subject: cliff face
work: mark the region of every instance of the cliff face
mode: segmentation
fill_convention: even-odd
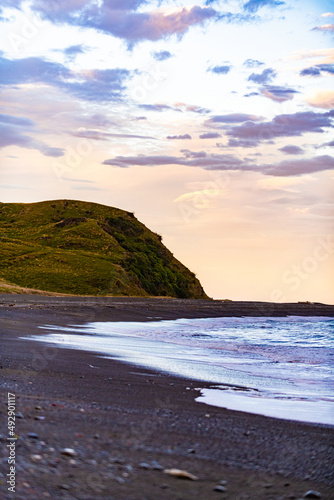
[[[207,298],[200,283],[193,273],[180,263],[162,243],[161,238],[136,219],[133,214],[122,210],[94,203],[70,200],[56,200],[30,204],[0,203],[0,279],[5,282],[24,287],[53,292],[83,295],[154,296],[167,296],[183,298]]]

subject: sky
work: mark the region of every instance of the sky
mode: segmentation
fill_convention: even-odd
[[[165,244],[179,260],[196,273],[208,295],[220,299],[275,301],[313,301],[334,304],[334,234],[333,230],[334,180],[333,134],[334,106],[333,76],[334,72],[334,2],[327,0],[209,0],[205,1],[95,0],[0,0],[0,201],[27,203],[55,199],[73,199],[96,202],[134,212],[137,218],[152,230],[162,235]]]

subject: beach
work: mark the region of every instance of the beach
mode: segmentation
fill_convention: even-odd
[[[72,297],[53,297],[26,295],[1,295],[0,299],[1,355],[1,462],[0,491],[3,498],[28,499],[56,498],[79,499],[195,499],[300,499],[310,490],[319,491],[324,499],[334,498],[333,463],[334,426],[283,420],[201,404],[195,401],[198,386],[205,387],[203,381],[178,377],[122,362],[101,357],[91,352],[57,348],[22,338],[46,333],[40,327],[47,325],[67,326],[106,321],[150,321],[154,318],[164,319],[256,316],[277,317],[288,315],[319,316],[334,316],[334,307],[308,303],[286,304],[200,300]],[[7,459],[7,411],[8,393],[15,395],[15,461],[15,494],[8,491],[7,477],[9,466]],[[164,471],[178,468],[195,476],[197,480],[180,478]]]

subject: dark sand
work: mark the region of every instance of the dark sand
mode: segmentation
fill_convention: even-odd
[[[334,316],[334,306],[304,304],[278,305],[254,303],[160,299],[55,297],[12,295],[1,295],[0,300],[0,390],[1,394],[0,417],[1,427],[0,498],[38,500],[45,498],[151,500],[201,499],[260,500],[299,499],[309,490],[318,490],[326,500],[334,498],[333,455],[334,427],[275,419],[208,406],[194,401],[199,393],[193,389],[211,385],[155,372],[113,360],[102,359],[91,353],[54,348],[18,337],[44,333],[36,327],[46,324],[63,325],[99,321],[143,321],[156,316],[168,319],[184,317],[251,316],[275,316],[287,314]],[[8,494],[6,482],[9,467],[7,461],[7,392],[16,394],[16,413],[21,412],[23,418],[16,418],[16,494]],[[176,468],[185,470],[199,477],[198,482],[169,476],[160,469],[159,464],[164,469]],[[61,454],[62,448],[73,448],[76,453],[72,458]],[[213,491],[222,479],[227,492]],[[28,433],[36,433],[38,438],[28,437]]]

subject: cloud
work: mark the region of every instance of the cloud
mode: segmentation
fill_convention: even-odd
[[[0,149],[10,146],[16,146],[28,149],[38,149],[43,155],[53,157],[59,157],[64,155],[64,149],[51,147],[40,141],[34,139],[25,133],[27,128],[31,132],[36,132],[35,127],[35,123],[31,120],[25,117],[19,117],[8,115],[0,114]]]
[[[201,139],[213,139],[220,138],[221,136],[221,134],[214,132],[209,132],[207,133],[202,134],[198,137]]]
[[[249,97],[258,96],[261,94],[258,92],[251,92],[247,94],[244,94],[244,97]]]
[[[187,139],[188,140],[192,139],[192,138],[189,134],[185,134],[183,135],[167,136],[167,139],[170,140],[183,140]]]
[[[103,164],[125,168],[133,166],[154,166],[175,165],[179,165],[195,167],[199,167],[211,170],[236,170],[240,169],[245,170],[253,170],[255,166],[246,164],[244,161],[232,155],[210,155],[204,152],[193,153],[187,150],[184,150],[184,156],[182,157],[160,155],[154,156],[148,156],[142,155],[129,157],[119,156],[104,161]]]
[[[264,63],[258,60],[252,59],[248,59],[244,61],[243,65],[249,68],[260,67],[258,66],[264,65]]]
[[[156,52],[153,55],[154,59],[158,61],[164,61],[168,59],[173,57],[173,56],[169,51],[165,50],[164,51]]]
[[[322,71],[330,74],[334,74],[334,64],[318,64],[318,65],[311,67],[303,69],[300,73],[301,76],[320,76]]]
[[[142,104],[138,105],[138,107],[147,111],[161,112],[164,111],[189,112],[201,114],[206,114],[210,112],[210,110],[196,105],[191,105],[179,102],[171,106],[171,105],[156,103],[158,104]]]
[[[228,74],[232,67],[231,65],[224,65],[222,66],[216,66],[212,68],[211,67],[206,71],[211,72],[217,74]]]
[[[210,110],[206,108],[201,107],[201,106],[185,104],[186,103],[175,103],[174,106],[178,111],[182,110],[183,111],[190,112],[198,114],[205,114],[210,113]]]
[[[161,112],[167,110],[173,110],[174,108],[168,105],[164,104],[140,104],[138,107],[147,111],[152,111]]]
[[[244,140],[253,141],[255,145],[262,141],[272,140],[279,137],[287,137],[300,136],[307,132],[319,133],[323,133],[325,128],[333,127],[332,120],[334,116],[334,111],[323,113],[317,113],[311,111],[307,112],[298,112],[294,114],[287,114],[277,115],[272,121],[268,122],[256,123],[249,121],[240,125],[232,127],[226,131],[226,134],[234,138]]]
[[[334,108],[334,91],[332,90],[317,90],[312,94],[308,95],[306,98],[306,102],[311,106],[324,109],[330,109]]]
[[[48,19],[52,22],[64,22],[74,25],[93,28],[113,36],[127,41],[130,47],[143,40],[157,41],[173,35],[181,36],[185,34],[192,25],[201,25],[207,20],[217,17],[216,11],[210,7],[203,7],[197,6],[178,8],[171,12],[160,10],[149,12],[136,12],[140,5],[146,2],[139,0],[128,0],[124,2],[120,0],[107,0],[97,3],[84,0],[73,0],[69,2],[57,2],[53,5],[45,8],[45,2],[35,0],[34,5],[44,18]]]
[[[252,171],[261,173],[265,175],[278,176],[291,176],[314,173],[334,169],[334,158],[327,155],[316,157],[311,159],[291,160],[285,160],[279,163],[271,165],[271,164],[258,165],[249,161],[240,159],[233,155],[225,154],[208,154],[204,152],[192,152],[184,149],[184,156],[180,157],[175,156],[159,155],[148,156],[144,155],[132,156],[119,156],[104,161],[103,164],[123,168],[128,168],[134,166],[148,166],[153,167],[158,166],[177,165],[202,168],[208,170],[237,171]]]
[[[235,148],[237,147],[248,148],[252,148],[258,144],[253,140],[241,139],[229,138],[229,140],[227,146],[227,147],[231,147]]]
[[[322,146],[327,147],[334,147],[334,140],[328,142],[326,143],[325,143],[318,147],[324,147]]]
[[[279,102],[284,102],[293,99],[295,94],[300,92],[291,88],[282,87],[278,86],[274,86],[266,85],[261,90],[261,94],[266,97],[269,98],[274,101]]]
[[[324,13],[320,16],[325,18],[328,17],[334,17],[334,13],[332,12],[326,12],[328,13]]]
[[[100,141],[107,140],[111,138],[129,138],[144,139],[148,139],[155,140],[155,138],[151,136],[136,135],[132,134],[110,133],[102,132],[94,130],[80,130],[75,132],[69,132],[69,134],[76,137],[85,138],[91,140],[96,140]]]
[[[279,148],[279,150],[287,154],[294,155],[298,155],[303,153],[304,151],[303,149],[298,146],[294,145],[288,145],[281,148]]]
[[[247,114],[239,113],[233,113],[231,114],[221,115],[217,115],[213,116],[207,120],[205,121],[205,125],[210,126],[216,126],[216,124],[228,124],[241,123],[249,121],[259,121],[263,120],[263,118],[259,116]]]
[[[265,84],[271,82],[276,76],[277,75],[275,71],[271,68],[266,68],[268,69],[263,70],[263,72],[259,74],[253,73],[248,77],[248,81],[251,81],[258,84]]]
[[[125,82],[130,76],[130,71],[121,68],[101,70],[93,70],[77,73],[73,72],[61,64],[36,57],[12,60],[0,56],[0,86],[12,86],[30,83],[41,83],[59,88],[84,100],[93,101],[118,101],[122,99],[122,94],[125,89]]]
[[[306,68],[301,71],[300,72],[300,76],[316,76],[316,77],[321,75],[321,71],[316,67],[308,67],[310,68]]]
[[[87,49],[87,47],[81,44],[78,45],[74,45],[70,46],[63,50],[64,55],[66,56],[68,60],[73,61],[79,53],[80,54],[86,53]]]
[[[230,24],[231,23],[238,23],[236,24],[249,23],[256,22],[260,20],[259,16],[249,14],[235,13],[228,12],[224,12],[217,15],[217,20],[220,20]]]
[[[321,57],[325,58],[318,62],[324,64],[329,64],[334,63],[334,49],[330,48],[328,49],[320,49],[308,51],[295,51],[291,57],[290,58],[290,59],[295,60],[312,59],[316,59]]]
[[[275,165],[267,165],[265,175],[281,176],[292,176],[305,174],[309,174],[334,169],[334,158],[328,155],[324,155],[310,159],[290,160],[285,160]]]
[[[285,5],[285,2],[278,0],[248,0],[244,5],[244,9],[249,12],[255,13],[256,12],[262,7],[266,6],[273,7],[277,7],[283,5]]]
[[[327,25],[318,26],[314,27],[313,30],[325,32],[334,32],[334,25],[332,24],[325,24]]]

